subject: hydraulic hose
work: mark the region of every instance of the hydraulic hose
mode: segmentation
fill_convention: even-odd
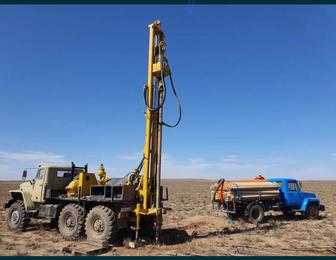
[[[170,80],[172,89],[177,103],[179,108],[179,116],[177,122],[175,124],[171,124],[173,125],[163,122],[162,123],[162,124],[168,127],[173,128],[179,125],[180,122],[182,117],[182,108],[178,95],[174,86],[172,76],[170,71],[169,76]],[[166,60],[168,66],[169,68],[168,60]]]
[[[170,124],[163,122],[161,123],[164,125],[168,127],[173,128],[179,125],[180,122],[182,117],[182,108],[181,103],[180,101],[174,85],[172,76],[170,71],[169,75],[171,85],[173,92],[179,108],[179,116],[177,122],[174,124]],[[158,107],[154,108],[149,107],[148,103],[147,102],[147,88],[144,89],[144,99],[146,107],[151,111],[158,111],[164,105],[166,98],[166,85],[165,80],[163,75],[163,71],[161,69],[161,76],[163,89],[163,93],[164,93],[162,102],[160,103]],[[160,58],[161,68],[163,68],[163,66],[162,57]],[[170,70],[169,63],[168,65],[168,61],[166,58],[167,65],[169,69]]]
[[[157,111],[164,105],[166,97],[166,92],[165,85],[163,82],[163,98],[161,104],[159,104],[159,106],[155,108],[152,108],[148,105],[147,100],[147,94],[148,88],[149,87],[145,86],[144,91],[144,101],[147,109],[151,111]],[[163,81],[164,83],[164,80]]]
[[[143,156],[137,168],[134,169],[134,171],[128,173],[121,179],[127,180],[131,174],[135,174],[135,177],[139,177],[138,176],[142,169],[145,157]]]
[[[164,62],[163,61],[163,56],[161,53],[161,47],[159,46],[160,67],[161,67],[160,74],[162,82],[163,92],[163,98],[161,103],[155,108],[150,107],[147,102],[147,93],[148,87],[146,88],[145,86],[144,91],[144,99],[146,107],[151,111],[158,111],[164,105],[166,98],[166,85],[163,73]],[[177,127],[179,124],[181,120],[182,116],[182,108],[181,103],[180,101],[174,85],[173,80],[170,68],[167,57],[165,60],[170,72],[169,75],[171,85],[173,92],[174,95],[179,108],[179,114],[178,119],[175,124],[169,124],[165,122],[162,122],[162,125],[172,128]],[[158,42],[160,42],[160,38],[159,37]]]
[[[219,189],[219,188],[223,188],[221,187],[225,181],[225,179],[219,179],[217,183],[217,186],[214,193],[212,197],[212,202],[215,202],[216,201],[215,197],[216,199],[216,195]]]

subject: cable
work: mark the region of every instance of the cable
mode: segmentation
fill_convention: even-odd
[[[179,115],[178,119],[176,123],[172,125],[164,122],[162,122],[162,124],[168,127],[173,128],[179,125],[180,122],[182,117],[182,107],[178,96],[176,90],[174,86],[172,77],[171,72],[172,71],[170,71],[169,76],[171,84],[171,85],[174,95],[179,107]],[[168,60],[166,59],[167,64],[169,69],[170,70],[169,63],[168,65]]]
[[[143,156],[137,168],[136,168],[131,172],[127,173],[122,179],[126,180],[131,174],[135,174],[136,178],[137,177],[142,169],[145,157]]]
[[[164,105],[166,97],[166,91],[164,83],[163,85],[163,94],[164,92],[163,98],[161,103],[158,107],[154,108],[149,107],[148,103],[147,102],[147,95],[148,87],[147,85],[144,89],[144,101],[147,109],[151,111],[155,111],[154,112],[159,110]]]
[[[154,108],[149,107],[147,101],[147,96],[146,96],[148,87],[144,89],[144,99],[146,107],[151,111],[156,111],[160,109],[164,105],[166,98],[166,85],[163,73],[163,57],[161,54],[161,49],[159,46],[159,51],[160,63],[161,71],[160,69],[162,83],[163,89],[163,93],[164,93],[162,101],[159,105],[158,107]],[[176,100],[179,108],[179,116],[177,122],[174,124],[169,124],[165,122],[161,122],[163,123],[161,124],[170,128],[174,128],[178,126],[181,120],[182,116],[182,108],[181,103],[180,101],[174,85],[173,80],[170,68],[167,57],[165,60],[170,72],[169,75],[171,86]]]

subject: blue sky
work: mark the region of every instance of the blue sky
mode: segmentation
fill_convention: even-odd
[[[161,20],[168,44],[167,54],[173,73],[175,84],[183,105],[183,116],[180,128],[164,130],[163,176],[167,178],[248,178],[260,174],[269,177],[294,177],[302,179],[335,179],[336,161],[335,83],[336,53],[336,6],[260,6],[203,6],[90,6],[0,6],[0,120],[0,179],[18,179],[24,167],[33,167],[40,163],[67,164],[73,161],[79,164],[89,163],[89,169],[94,172],[100,163],[105,163],[110,176],[122,176],[137,165],[143,149],[145,127],[143,98],[142,93],[147,74],[148,24],[157,19]],[[166,121],[175,121],[178,112],[170,92],[164,114]]]

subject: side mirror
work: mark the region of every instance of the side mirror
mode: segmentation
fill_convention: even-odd
[[[22,174],[22,180],[26,180],[27,174],[27,170],[24,170]]]

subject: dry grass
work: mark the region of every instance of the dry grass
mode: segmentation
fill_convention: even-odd
[[[105,255],[336,255],[336,251],[331,251],[332,247],[336,247],[336,181],[321,182],[317,181],[304,182],[304,189],[318,194],[322,202],[326,207],[326,211],[321,214],[321,218],[317,220],[305,220],[299,216],[292,220],[285,220],[278,212],[271,212],[272,216],[268,217],[266,222],[258,227],[239,221],[229,224],[227,219],[223,214],[212,209],[210,201],[209,187],[212,183],[206,180],[167,180],[163,182],[169,189],[170,200],[165,206],[173,208],[164,217],[164,223],[162,237],[164,243],[160,246],[150,245],[135,249],[127,249],[121,246],[115,247]],[[2,235],[0,241],[0,255],[62,255],[61,248],[69,243],[64,241],[55,229],[50,229],[45,221],[33,221],[29,231],[16,234],[8,232],[5,223],[5,211],[0,208],[0,231]],[[8,195],[7,190],[17,188],[18,182],[0,182],[0,203],[4,202]]]

